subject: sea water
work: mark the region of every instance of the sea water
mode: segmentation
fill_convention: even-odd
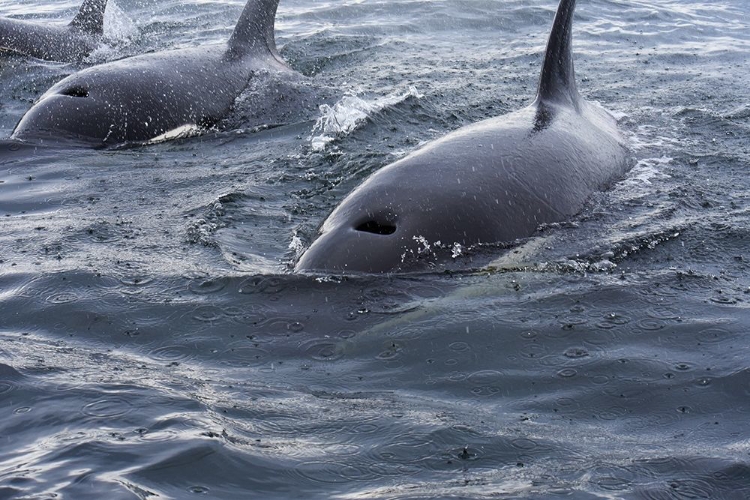
[[[281,0],[275,31],[281,54],[306,80],[245,89],[231,115],[216,129],[157,144],[102,150],[27,148],[4,142],[0,154],[0,498],[133,499],[182,498],[419,498],[744,499],[750,496],[750,6],[745,0],[702,2],[581,0],[574,22],[574,54],[580,92],[616,114],[631,146],[634,168],[607,192],[596,194],[572,221],[544,226],[534,235],[492,255],[492,265],[474,265],[471,252],[456,257],[463,272],[374,277],[294,276],[291,267],[335,205],[370,173],[459,127],[520,108],[532,101],[556,4],[553,0],[338,1]],[[34,100],[62,77],[91,65],[151,51],[221,43],[228,38],[243,6],[243,1],[197,2],[118,0],[109,8],[103,45],[80,64],[59,64],[0,53],[0,138],[6,138]],[[79,8],[76,1],[1,0],[0,15],[65,24]]]

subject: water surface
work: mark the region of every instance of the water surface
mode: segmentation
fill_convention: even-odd
[[[575,20],[575,60],[580,91],[617,114],[633,149],[635,168],[610,191],[596,195],[569,223],[550,225],[506,251],[491,250],[492,265],[481,251],[460,258],[463,272],[394,277],[312,277],[291,275],[291,266],[334,206],[366,176],[425,143],[469,123],[517,109],[532,100],[556,3],[549,0],[346,1],[281,0],[276,35],[283,57],[308,79],[274,87],[301,104],[290,111],[264,89],[249,87],[220,129],[173,142],[111,150],[18,148],[3,142],[0,161],[0,498],[313,498],[560,498],[743,499],[750,496],[750,340],[749,336],[750,146],[750,8],[745,1],[580,1]],[[79,65],[48,63],[9,54],[0,54],[0,137],[6,138],[33,101],[60,78],[89,65],[150,51],[226,41],[243,6],[240,1],[202,2],[119,0],[108,13],[105,44]],[[0,14],[61,23],[73,17],[78,2],[0,1]],[[253,116],[264,105],[265,125]]]

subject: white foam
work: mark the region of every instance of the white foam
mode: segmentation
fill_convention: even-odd
[[[661,179],[667,179],[671,177],[662,171],[663,167],[670,164],[673,160],[671,157],[664,156],[657,158],[653,158],[641,159],[633,168],[627,178],[623,183],[628,184],[639,184],[652,185],[652,180]]]
[[[644,149],[651,148],[658,150],[671,146],[677,148],[681,146],[679,139],[658,134],[662,131],[655,126],[649,125],[638,125],[636,132],[624,132],[628,137],[628,145],[630,149],[637,152]]]
[[[312,129],[310,140],[313,151],[323,151],[327,145],[338,137],[347,135],[355,130],[373,114],[391,106],[398,104],[411,97],[419,98],[423,97],[414,86],[410,86],[406,92],[390,94],[384,97],[371,100],[362,99],[355,94],[346,95],[338,102],[332,106],[326,105],[320,105],[321,115]]]
[[[463,255],[464,251],[464,247],[459,243],[455,242],[452,247],[451,249],[452,255],[450,256],[454,259],[458,258],[459,256]]]

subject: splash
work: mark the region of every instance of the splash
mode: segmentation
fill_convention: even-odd
[[[304,243],[298,234],[296,230],[295,230],[288,248],[294,252],[297,259],[301,256],[304,251],[305,247]]]
[[[104,24],[104,38],[109,43],[118,44],[132,39],[138,36],[139,32],[137,26],[119,6],[115,3],[110,1],[105,11]]]
[[[622,181],[622,185],[652,185],[654,179],[668,179],[672,177],[662,170],[673,163],[674,159],[664,155],[657,158],[647,158],[639,160],[626,179]]]
[[[310,138],[312,151],[323,151],[330,142],[334,141],[337,137],[344,136],[355,130],[373,114],[400,103],[411,97],[419,98],[423,97],[413,85],[404,93],[392,93],[385,97],[372,100],[365,100],[354,94],[348,95],[332,106],[326,105],[320,105],[321,115],[314,126]]]
[[[122,47],[131,43],[139,35],[139,31],[136,25],[118,5],[110,1],[105,11],[104,20],[104,34],[102,42],[84,59],[90,64],[98,64],[122,57],[121,50]]]
[[[659,127],[651,125],[639,125],[635,131],[625,131],[628,141],[628,147],[634,152],[638,152],[646,150],[660,151],[667,147],[676,148],[682,147],[679,139],[662,135],[662,131]]]

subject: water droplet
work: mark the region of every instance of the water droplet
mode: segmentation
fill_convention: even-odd
[[[467,350],[470,348],[469,344],[465,342],[454,342],[449,345],[450,349],[454,351],[459,352]]]
[[[287,325],[287,329],[295,333],[300,332],[304,329],[304,324],[298,321],[297,321],[290,323]]]
[[[55,304],[61,304],[70,303],[76,301],[78,298],[76,294],[72,292],[62,292],[53,295],[47,298],[48,301]]]
[[[638,321],[637,324],[638,328],[648,331],[654,331],[662,329],[665,327],[665,323],[661,320],[652,318],[646,318]]]
[[[203,281],[191,281],[188,286],[189,290],[195,294],[204,295],[218,292],[225,288],[228,282],[227,278],[221,278],[217,279],[211,279]]]
[[[218,320],[223,317],[223,311],[217,307],[211,306],[204,306],[196,309],[193,314],[193,318],[198,321],[205,322],[213,322]]]
[[[345,352],[343,345],[331,340],[319,339],[314,339],[303,344],[304,351],[311,359],[318,361],[334,361],[340,359],[344,356]]]
[[[565,351],[564,355],[569,358],[575,359],[584,357],[589,356],[589,352],[584,348],[576,347],[572,347]]]
[[[701,387],[705,387],[709,386],[712,382],[712,379],[707,377],[702,377],[696,380],[696,384]]]
[[[566,368],[559,371],[558,374],[560,377],[567,378],[571,378],[576,376],[578,372],[574,369],[570,368]]]
[[[179,345],[171,345],[167,346],[164,346],[151,350],[148,355],[151,359],[162,362],[173,362],[182,361],[192,357],[192,351],[185,346]]]

